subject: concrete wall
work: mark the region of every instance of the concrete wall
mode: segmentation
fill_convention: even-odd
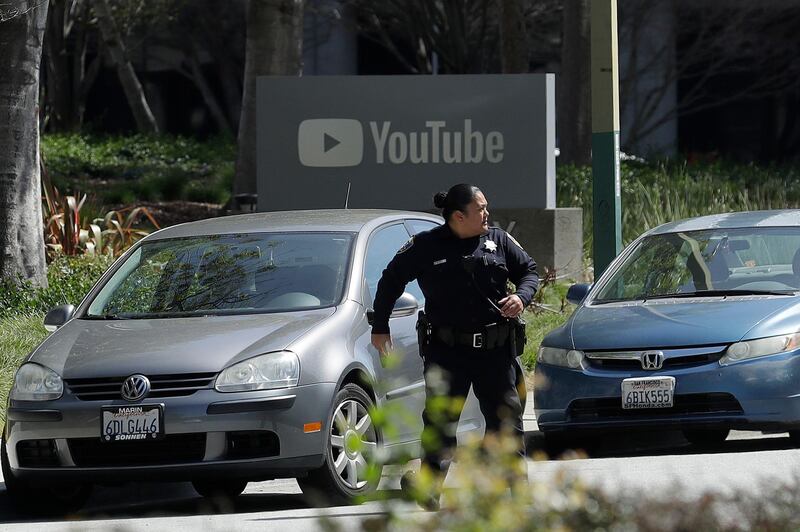
[[[582,208],[557,208],[555,209],[491,209],[490,214],[493,224],[509,232],[536,261],[540,277],[544,275],[545,269],[554,270],[557,276],[576,280],[583,279],[583,251]]]

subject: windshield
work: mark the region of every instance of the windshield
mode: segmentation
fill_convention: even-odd
[[[760,228],[718,229],[654,235],[642,239],[608,280],[600,287],[593,298],[593,302],[624,301],[663,297],[766,293],[791,294],[800,287],[800,228]]]
[[[126,260],[92,301],[85,318],[138,318],[287,311],[325,307],[338,303],[342,296],[353,235],[345,233],[253,233],[249,234],[215,235],[145,242]]]

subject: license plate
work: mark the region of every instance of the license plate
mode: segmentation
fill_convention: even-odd
[[[102,415],[101,436],[103,441],[111,442],[116,441],[129,441],[155,439],[163,436],[163,422],[162,407],[158,405],[138,405],[134,406],[102,407]]]
[[[675,385],[675,377],[643,377],[641,378],[631,378],[622,380],[622,409],[631,409],[668,408],[673,406],[673,400]]]

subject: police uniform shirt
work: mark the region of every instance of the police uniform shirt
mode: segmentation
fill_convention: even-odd
[[[446,223],[431,230],[419,233],[405,244],[386,267],[378,284],[374,300],[374,317],[372,329],[373,334],[389,334],[389,317],[394,304],[410,281],[417,279],[425,298],[425,312],[431,323],[438,326],[450,326],[463,331],[472,331],[503,319],[485,298],[490,298],[495,304],[507,295],[507,280],[511,281],[516,287],[515,295],[519,296],[525,307],[530,303],[538,287],[539,281],[534,261],[513,238],[500,228],[491,228],[485,235],[460,239]],[[464,260],[472,261],[472,268],[465,267]],[[474,282],[469,272],[470,268],[474,273]]]

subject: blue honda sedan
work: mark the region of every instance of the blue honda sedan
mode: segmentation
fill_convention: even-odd
[[[586,444],[599,432],[679,428],[690,442],[700,445],[725,441],[730,430],[787,431],[794,442],[800,441],[800,211],[785,210],[721,214],[669,223],[649,231],[630,244],[594,285],[573,285],[567,298],[579,305],[565,325],[546,335],[538,354],[534,403],[538,424],[549,444]]]

